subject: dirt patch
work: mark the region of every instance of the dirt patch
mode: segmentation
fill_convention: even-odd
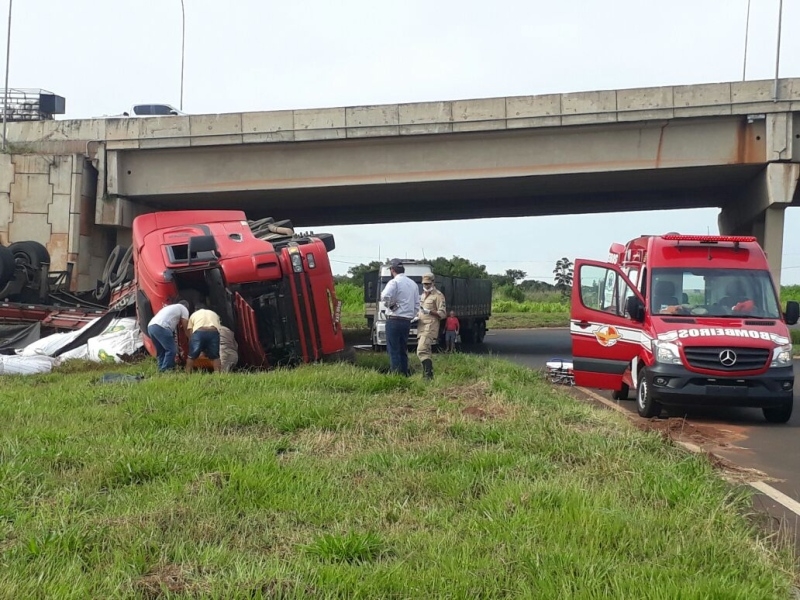
[[[181,567],[176,565],[161,565],[156,567],[147,574],[143,576],[134,583],[135,588],[145,599],[154,600],[172,594],[183,594],[200,592],[195,584],[189,580],[189,573]]]
[[[488,417],[488,413],[479,407],[475,406],[470,406],[465,408],[461,412],[463,415],[473,417],[482,420]]]
[[[781,480],[770,477],[765,473],[756,469],[739,466],[724,458],[710,452],[706,452],[705,455],[711,465],[722,474],[723,478],[731,482],[740,483],[748,483],[755,480],[770,482],[776,482]]]
[[[489,398],[489,384],[484,381],[479,381],[472,384],[454,386],[443,391],[443,396],[449,400],[474,403],[485,403]]]
[[[721,448],[732,448],[736,442],[743,440],[746,436],[740,428],[733,426],[724,427],[717,425],[708,425],[689,421],[682,417],[664,419],[656,418],[645,420],[633,420],[634,425],[644,431],[655,431],[661,433],[667,440],[689,442],[701,447],[715,446]]]
[[[468,385],[457,385],[442,391],[442,395],[449,401],[463,406],[460,412],[465,416],[481,420],[496,418],[502,418],[514,412],[514,408],[500,397],[491,395],[490,384],[485,381],[479,381]]]

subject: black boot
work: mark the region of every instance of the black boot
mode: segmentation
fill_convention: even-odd
[[[423,373],[423,379],[433,380],[433,367],[431,359],[426,359],[422,361]]]

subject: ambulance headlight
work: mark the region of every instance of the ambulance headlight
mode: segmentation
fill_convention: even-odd
[[[681,364],[681,361],[679,348],[676,343],[654,340],[653,343],[653,351],[656,361],[665,364]]]
[[[772,358],[771,367],[783,367],[792,365],[792,344],[779,346],[774,349]]]

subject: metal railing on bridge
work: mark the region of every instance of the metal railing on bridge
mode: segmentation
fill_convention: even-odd
[[[20,121],[28,121],[53,120],[56,114],[65,114],[65,99],[51,92],[39,89],[8,88],[8,90],[0,89],[0,118],[4,115],[7,122]]]

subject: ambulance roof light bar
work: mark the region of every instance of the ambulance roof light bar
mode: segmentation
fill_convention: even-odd
[[[752,236],[723,236],[701,235],[690,235],[668,234],[661,237],[668,241],[678,241],[707,243],[730,242],[736,243],[755,242],[758,240]]]

